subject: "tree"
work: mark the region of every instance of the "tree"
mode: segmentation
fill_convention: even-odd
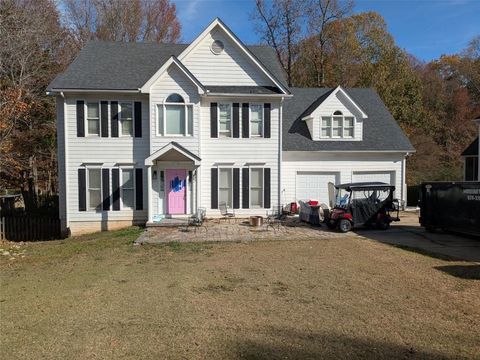
[[[36,195],[40,182],[44,190],[53,191],[55,187],[55,111],[53,100],[45,96],[45,90],[49,82],[65,65],[64,61],[69,58],[68,33],[60,26],[59,15],[54,2],[50,0],[5,0],[0,3],[0,105],[0,186],[19,188],[26,190],[30,188]]]
[[[305,17],[303,1],[299,0],[275,0],[271,2],[266,2],[263,0],[256,0],[256,8],[251,17],[256,21],[256,30],[260,35],[263,40],[275,49],[278,59],[286,73],[287,77],[288,85],[292,87],[292,68],[297,52],[297,45],[303,30],[302,24]]]
[[[308,48],[314,50],[310,53],[311,59],[315,72],[316,86],[326,86],[327,61],[328,57],[326,53],[327,49],[335,34],[335,27],[330,25],[334,22],[340,20],[350,13],[353,7],[353,0],[311,0],[307,2],[307,16],[308,32],[312,37]]]
[[[81,48],[87,40],[95,39],[128,42],[144,41],[165,42],[171,43],[179,41],[181,28],[176,15],[176,6],[168,0],[131,0],[127,1],[119,0],[63,0],[64,10],[64,23],[73,33],[78,47]]]

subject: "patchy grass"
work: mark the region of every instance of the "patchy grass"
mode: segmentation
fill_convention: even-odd
[[[156,246],[134,246],[133,242],[143,229],[131,228],[126,230],[88,235],[61,241],[17,245],[3,242],[0,247],[9,254],[0,257],[0,355],[6,359],[157,359],[162,358],[275,359],[328,358],[441,359],[479,358],[478,335],[480,331],[480,286],[478,265],[429,257],[374,242],[351,237],[318,240],[239,243],[169,243]]]

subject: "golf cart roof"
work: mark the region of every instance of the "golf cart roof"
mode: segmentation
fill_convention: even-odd
[[[335,188],[340,189],[344,189],[348,191],[355,190],[366,190],[371,189],[373,189],[371,190],[383,188],[394,189],[396,188],[392,185],[386,183],[380,182],[358,182],[354,183],[347,183],[343,184],[335,185]]]

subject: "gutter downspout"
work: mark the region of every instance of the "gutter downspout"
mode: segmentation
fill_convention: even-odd
[[[64,165],[65,187],[65,215],[66,229],[68,232],[69,226],[69,208],[68,203],[69,205],[68,198],[68,160],[67,162],[68,156],[68,134],[67,121],[66,100],[65,95],[63,91],[61,91],[60,94],[63,100],[63,123],[64,129],[63,127],[64,135]]]
[[[281,179],[282,174],[281,170],[282,170],[283,151],[282,147],[283,147],[282,143],[283,123],[283,105],[284,97],[282,97],[280,102],[279,111],[279,154],[278,175],[278,205],[280,208],[283,204],[282,203],[282,177]]]

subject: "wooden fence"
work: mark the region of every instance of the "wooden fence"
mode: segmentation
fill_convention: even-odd
[[[0,239],[14,241],[35,241],[60,239],[61,235],[61,228],[59,218],[45,217],[17,216],[0,217]]]

